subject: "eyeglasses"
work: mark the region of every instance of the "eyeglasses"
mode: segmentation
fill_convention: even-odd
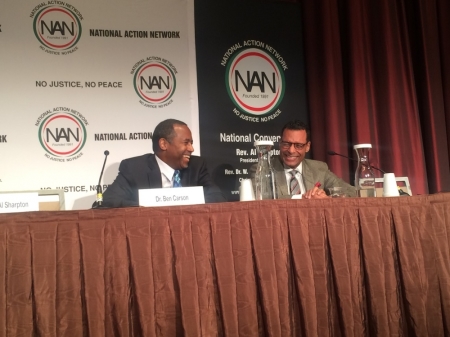
[[[293,145],[296,150],[301,150],[309,143],[294,143],[281,141],[279,142],[280,148],[285,149],[289,149]]]

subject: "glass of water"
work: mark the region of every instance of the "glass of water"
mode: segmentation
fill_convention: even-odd
[[[342,187],[333,187],[328,189],[330,197],[335,198],[342,198],[346,196],[344,191]]]

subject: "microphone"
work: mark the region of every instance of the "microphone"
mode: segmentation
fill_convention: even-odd
[[[340,154],[335,152],[336,151],[328,150],[327,153],[329,155],[337,155],[354,161],[358,161],[357,159]],[[369,166],[374,169],[379,171],[384,174],[386,172],[376,167],[371,164]]]
[[[106,162],[108,154],[109,156],[109,152],[110,151],[106,150],[104,152],[105,157],[99,180],[97,187],[97,198],[95,203],[94,204],[93,208],[97,208],[102,206],[103,199],[102,198],[102,193],[101,180],[103,175],[104,169]]]
[[[329,155],[337,155],[351,160],[356,161],[357,161],[357,159],[346,156],[335,152],[336,151],[328,150],[327,153]]]

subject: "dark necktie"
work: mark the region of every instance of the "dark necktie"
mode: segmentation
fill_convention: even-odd
[[[298,181],[295,176],[295,174],[299,171],[295,170],[293,170],[289,172],[291,174],[290,185],[290,193],[293,194],[300,194],[300,186]]]
[[[180,174],[180,170],[176,170],[174,171],[173,180],[173,187],[182,187],[181,183]]]

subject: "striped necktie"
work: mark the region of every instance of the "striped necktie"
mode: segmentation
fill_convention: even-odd
[[[290,191],[291,195],[296,194],[300,194],[300,186],[298,181],[295,176],[298,171],[297,170],[293,170],[289,172],[291,175],[290,184]]]
[[[180,174],[180,170],[176,170],[174,171],[173,180],[173,187],[182,187],[181,183]]]

